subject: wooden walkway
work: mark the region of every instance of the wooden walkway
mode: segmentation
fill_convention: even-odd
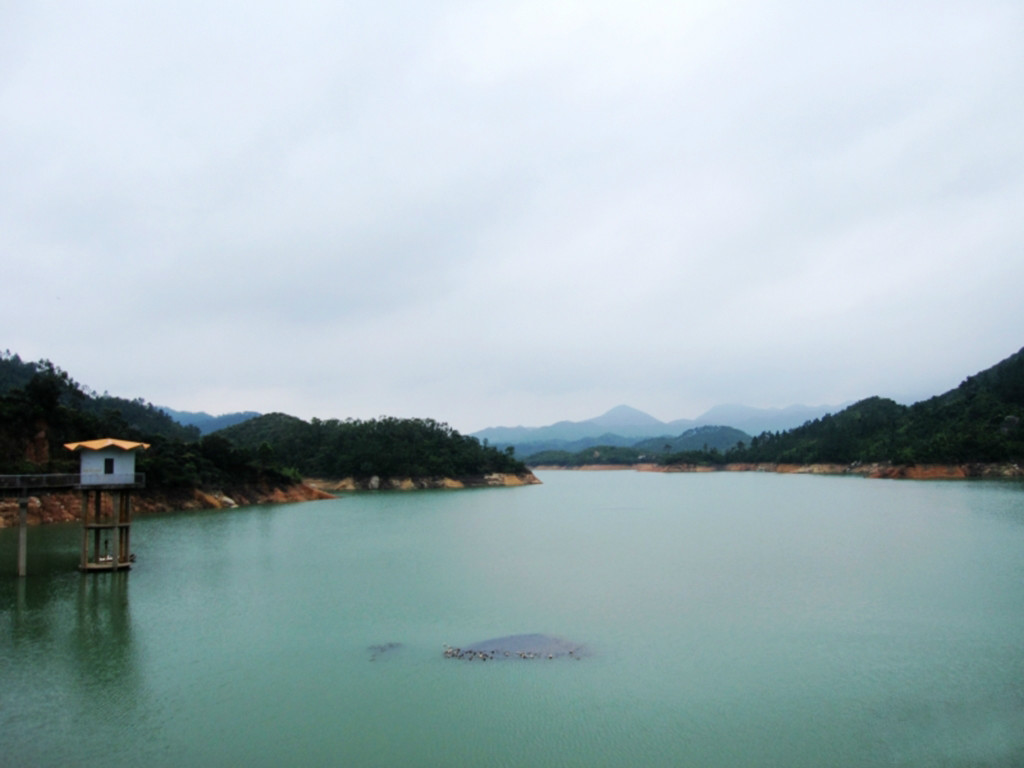
[[[83,492],[83,550],[81,570],[88,571],[128,568],[132,559],[128,549],[128,529],[130,525],[130,503],[125,495],[122,509],[122,501],[118,499],[115,512],[117,519],[113,523],[99,524],[100,504],[99,496],[103,491],[126,492],[145,486],[145,474],[85,476],[85,483],[80,473],[67,474],[42,474],[0,475],[0,496],[17,496],[19,505],[18,576],[23,578],[27,573],[27,511],[29,497],[45,493],[74,490]],[[110,562],[95,552],[91,561],[88,556],[87,531],[95,528],[95,547],[98,551],[100,529],[116,529],[120,541],[119,556],[110,558]],[[96,491],[94,522],[89,525],[86,499],[90,491]]]
[[[0,492],[6,492],[5,495],[12,495],[19,492],[28,495],[40,492],[72,489],[77,488],[81,481],[81,476],[77,473],[71,474],[36,474],[14,475],[0,475]]]
[[[70,473],[68,474],[42,474],[0,475],[0,493],[10,496],[21,493],[27,495],[64,490],[94,489],[109,490],[140,488],[145,486],[145,473],[91,477],[87,475],[84,483],[80,473]]]

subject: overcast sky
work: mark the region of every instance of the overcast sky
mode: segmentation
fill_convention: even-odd
[[[1019,0],[700,2],[687,1],[369,2],[6,2],[0,0],[0,346],[29,359],[49,358],[84,385],[185,410],[287,412],[304,418],[418,416],[446,421],[461,431],[586,419],[624,402],[664,420],[693,417],[719,402],[767,406],[837,404],[879,393],[906,402],[939,393],[1024,346],[1024,5]]]

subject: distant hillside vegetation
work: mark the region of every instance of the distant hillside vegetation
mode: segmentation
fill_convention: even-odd
[[[595,437],[582,438],[570,441],[555,439],[506,445],[500,443],[496,444],[496,448],[503,449],[512,448],[516,456],[528,462],[535,453],[550,451],[559,451],[569,453],[574,453],[596,447],[632,447],[638,439],[611,433],[606,433]]]
[[[618,465],[627,466],[641,463],[647,461],[655,461],[653,457],[631,446],[618,446],[598,445],[576,452],[553,450],[543,451],[533,454],[526,459],[527,463],[531,466],[579,467],[589,465]]]
[[[276,413],[264,415],[219,431],[212,436],[227,439],[240,448],[283,460],[303,475],[335,479],[379,477],[383,478],[470,477],[498,472],[518,474],[527,471],[525,465],[513,457],[511,452],[483,445],[476,438],[462,435],[447,425],[430,419],[401,419],[388,417],[366,421],[358,420],[313,420],[309,422],[284,414]]]
[[[674,438],[653,438],[635,443],[633,447],[645,453],[667,453],[691,450],[711,450],[726,451],[751,440],[751,436],[745,432],[735,428],[726,426],[702,426],[689,429]]]
[[[703,461],[772,462],[803,464],[818,463],[891,462],[897,464],[947,464],[1024,462],[1024,353],[1023,349],[996,365],[968,378],[954,390],[910,406],[904,406],[885,398],[873,397],[784,433],[764,433],[752,439],[748,446],[719,456],[676,454],[664,458],[665,463]]]
[[[751,438],[747,433],[729,427],[706,426],[688,429],[680,435],[651,438],[638,441],[611,434],[595,439],[584,439],[572,442],[552,441],[519,446],[525,450],[536,447],[525,454],[523,461],[532,466],[542,465],[579,466],[596,463],[607,464],[631,464],[655,461],[663,454],[684,451],[709,451],[724,452]]]

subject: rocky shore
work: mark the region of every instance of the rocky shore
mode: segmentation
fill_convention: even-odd
[[[132,493],[133,512],[146,514],[205,509],[225,509],[258,504],[310,501],[334,498],[331,494],[304,483],[285,486],[264,485],[244,486],[221,489],[142,490]],[[75,491],[63,491],[30,496],[27,511],[27,520],[30,525],[69,522],[81,520],[81,494]],[[18,526],[18,501],[14,498],[2,498],[0,502],[0,528]],[[103,503],[109,508],[111,501],[109,494],[104,494]]]
[[[494,473],[477,476],[454,478],[443,477],[435,478],[382,478],[375,476],[366,479],[346,478],[338,480],[328,480],[308,478],[304,481],[309,485],[320,490],[332,493],[350,491],[451,489],[495,487],[511,487],[540,484],[540,480],[531,471],[519,474],[503,473]]]
[[[512,487],[541,483],[531,472],[520,474],[497,473],[465,478],[404,478],[384,479],[373,477],[366,480],[345,479],[339,480],[308,479],[299,484],[283,486],[263,485],[233,487],[221,489],[142,490],[132,494],[132,508],[137,513],[148,514],[207,509],[227,509],[262,504],[310,501],[335,498],[336,492],[366,490],[410,490],[440,488]],[[28,523],[34,525],[78,521],[81,516],[81,495],[74,490],[29,496],[27,515]],[[0,528],[18,526],[18,502],[16,498],[0,498]],[[102,502],[109,507],[112,501],[106,494]]]
[[[560,465],[555,464],[547,465],[536,465],[531,468],[539,471],[554,470],[595,471],[619,471],[623,470],[642,471],[660,471],[665,469],[661,465],[646,463],[639,464],[588,464],[576,466]]]

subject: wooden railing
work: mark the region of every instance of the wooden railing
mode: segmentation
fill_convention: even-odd
[[[101,474],[85,476],[84,481],[82,475],[76,473],[72,474],[52,474],[0,475],[0,490],[25,492],[68,489],[106,487],[145,487],[145,473],[126,473],[107,475]]]

